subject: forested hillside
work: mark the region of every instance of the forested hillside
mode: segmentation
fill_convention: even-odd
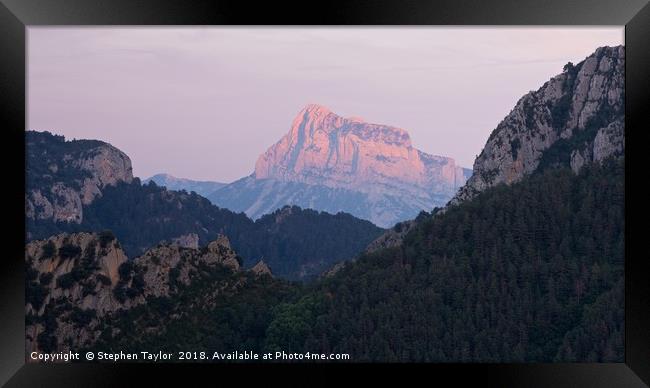
[[[623,161],[585,168],[577,177],[568,169],[545,171],[510,187],[500,185],[445,213],[421,223],[406,238],[402,247],[377,252],[349,265],[300,302],[283,306],[267,331],[267,347],[281,347],[289,340],[294,350],[314,349],[351,352],[356,360],[429,361],[516,361],[539,362],[564,361],[623,361],[623,326],[624,196]]]
[[[220,350],[236,350],[243,343],[258,351],[333,352],[349,353],[354,361],[510,362],[595,361],[621,362],[623,358],[623,319],[624,201],[623,161],[611,161],[602,166],[596,165],[583,169],[578,176],[568,169],[546,170],[511,186],[499,185],[439,216],[423,220],[406,237],[402,246],[366,255],[331,276],[303,289],[262,289],[260,284],[210,311],[196,311],[192,319],[175,321],[154,336],[130,336],[113,339],[117,345],[129,344],[133,349],[160,346],[206,350],[217,344]],[[157,320],[162,316],[154,309],[138,309],[111,322],[119,327],[146,319]]]

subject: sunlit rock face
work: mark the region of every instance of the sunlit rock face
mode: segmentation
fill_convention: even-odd
[[[308,105],[295,118],[288,134],[259,157],[255,167],[255,179],[272,179],[350,189],[371,193],[388,189],[404,190],[426,196],[431,189],[454,190],[460,180],[464,183],[464,173],[451,158],[429,155],[413,148],[408,132],[404,129],[383,125],[366,123],[356,118],[348,119],[337,115],[320,105]]]
[[[245,212],[255,218],[285,205],[295,205],[331,212],[343,211],[371,221],[380,226],[390,226],[396,222],[414,217],[420,210],[431,210],[434,206],[443,205],[468,178],[471,171],[456,165],[452,158],[427,154],[413,147],[408,132],[401,128],[365,122],[359,118],[344,118],[319,105],[311,104],[302,109],[295,118],[288,133],[258,158],[252,175],[215,192],[210,198],[218,205]]]

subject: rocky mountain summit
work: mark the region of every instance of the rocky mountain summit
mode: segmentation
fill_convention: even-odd
[[[253,174],[217,191],[208,197],[217,205],[244,212],[254,218],[288,204],[332,212],[344,211],[382,226],[390,226],[398,221],[414,217],[421,210],[444,204],[471,175],[471,171],[456,165],[455,161],[449,157],[429,155],[413,147],[408,131],[400,128],[364,122],[357,118],[344,118],[319,105],[311,104],[300,111],[294,120],[288,133],[258,158]]]
[[[429,155],[414,148],[407,130],[391,126],[367,123],[355,118],[344,118],[319,105],[311,104],[302,109],[293,121],[290,132],[257,159],[254,175],[255,179],[271,179],[306,183],[373,193],[378,191],[377,185],[386,190],[412,192],[413,188],[443,192],[455,189],[465,182],[465,173],[451,158]]]
[[[252,272],[259,276],[267,275],[272,276],[272,272],[268,265],[262,260],[260,260],[256,265],[251,268]]]
[[[202,272],[223,271],[234,274],[240,272],[240,259],[232,249],[226,236],[219,236],[203,248],[185,248],[176,244],[162,244],[152,248],[133,260],[128,259],[115,237],[109,231],[97,234],[86,233],[62,234],[43,240],[34,241],[26,245],[27,274],[26,279],[26,346],[28,352],[37,351],[67,350],[92,345],[102,333],[102,325],[112,315],[120,311],[128,310],[156,299],[169,298],[191,284]]]
[[[539,89],[523,96],[509,114],[494,130],[474,164],[474,174],[450,202],[456,204],[469,199],[487,188],[502,183],[508,184],[516,182],[540,169],[556,166],[570,167],[576,172],[586,164],[601,161],[611,156],[621,156],[624,150],[624,85],[625,51],[624,46],[611,47],[601,47],[577,65],[568,62],[562,73],[552,78]]]
[[[133,179],[131,162],[128,156],[110,144],[95,140],[81,140],[65,141],[64,137],[45,132],[28,131],[26,135],[27,163],[27,189],[25,201],[27,218],[78,223],[83,221],[83,206],[91,204],[96,198],[101,197],[103,188],[113,186],[120,182],[130,183]]]
[[[511,185],[525,177],[548,168],[569,167],[576,173],[587,164],[601,162],[610,157],[621,157],[624,152],[624,81],[625,51],[624,46],[599,48],[576,66],[570,63],[564,66],[563,72],[552,78],[540,88],[523,96],[509,114],[493,131],[473,166],[474,173],[448,204],[452,206],[471,199],[488,188],[502,183]],[[390,229],[368,246],[367,251],[371,252],[400,245],[404,236],[416,225],[416,221],[401,223]]]

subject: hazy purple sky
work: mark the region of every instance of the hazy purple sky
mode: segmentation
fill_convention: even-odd
[[[359,116],[370,122],[393,125],[409,130],[414,146],[431,154],[450,156],[469,168],[491,132],[524,93],[538,88],[570,61],[579,62],[600,46],[623,44],[623,27],[590,28],[242,28],[189,27],[185,28],[61,28],[29,27],[28,32],[28,128],[62,134],[69,138],[85,138],[105,140],[126,152],[132,159],[135,175],[143,178],[162,171],[188,178],[229,182],[251,173],[258,156],[287,132],[295,115],[306,103],[321,103],[342,116]]]

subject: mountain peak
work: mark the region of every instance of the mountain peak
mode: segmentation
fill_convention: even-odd
[[[624,127],[625,47],[621,45],[600,47],[578,64],[569,63],[563,67],[563,72],[553,77],[537,90],[529,92],[518,101],[515,107],[497,126],[488,139],[481,153],[474,162],[474,174],[452,199],[451,205],[468,200],[488,188],[502,183],[509,184],[514,183],[535,172],[551,167],[569,167],[577,173],[584,164],[601,161],[608,157],[622,155],[624,148]]]
[[[388,125],[369,123],[358,117],[347,118],[337,115],[322,105],[310,104],[301,110],[293,121],[288,133],[258,158],[252,179],[297,183],[370,195],[378,203],[389,201],[386,196],[402,197],[406,194],[417,209],[428,209],[441,202],[441,198],[450,198],[466,180],[465,170],[456,165],[452,158],[429,155],[414,148],[408,132],[404,129]],[[394,221],[394,217],[377,212],[369,218],[380,225],[386,225]],[[275,208],[285,204],[298,204],[291,202],[274,204]],[[310,204],[302,204],[308,207],[315,206]],[[337,209],[348,211],[347,207]]]
[[[179,179],[178,178],[170,174],[166,173],[159,173],[143,180],[147,182],[152,180],[157,183],[157,181],[162,181],[169,182],[176,181]]]
[[[314,103],[310,103],[312,104],[308,104],[300,111],[299,115],[306,113],[313,114],[321,115],[325,115],[331,113],[332,113],[331,110],[323,105],[318,104]]]
[[[30,219],[50,219],[55,222],[66,222],[81,223],[83,219],[83,206],[89,205],[97,198],[101,197],[104,189],[108,186],[114,186],[122,182],[129,183],[133,181],[132,165],[129,157],[123,152],[108,143],[95,140],[66,140],[64,136],[52,134],[48,132],[26,131],[27,158],[32,162],[27,165],[28,180],[39,171],[46,171],[47,179],[28,182],[30,189],[26,194],[26,217]],[[67,156],[60,158],[55,157],[62,153]]]
[[[251,268],[251,271],[257,276],[268,275],[273,277],[272,272],[269,266],[261,259],[256,265]]]

